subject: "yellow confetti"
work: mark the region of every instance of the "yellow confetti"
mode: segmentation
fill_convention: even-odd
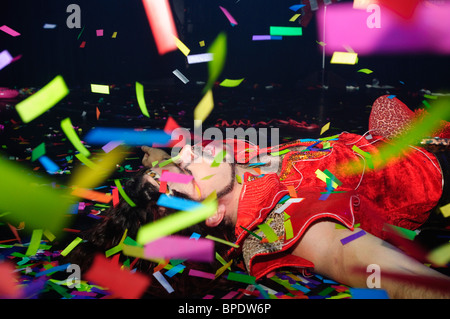
[[[321,135],[328,130],[329,130],[330,126],[330,122],[328,122],[328,123],[324,125],[321,129],[320,135]]]
[[[194,111],[194,121],[200,121],[195,123],[198,125],[204,122],[214,108],[214,100],[212,90],[208,90],[204,97],[202,99],[196,107]]]
[[[190,52],[190,49],[179,39],[175,36],[174,37],[176,45],[181,52],[186,56],[188,56]]]
[[[346,64],[353,65],[357,63],[358,59],[358,54],[353,52],[341,52],[335,51],[337,52],[334,52],[330,62],[332,64]]]
[[[447,205],[440,207],[440,210],[443,216],[447,218],[448,217],[450,217],[450,204],[447,204]]]
[[[91,92],[94,93],[106,94],[110,94],[109,86],[107,85],[91,84]]]
[[[288,21],[293,22],[295,22],[300,15],[301,17],[301,14],[296,14]]]
[[[445,266],[450,260],[450,243],[446,243],[446,244],[440,246],[430,252],[427,257],[429,261],[438,266]]]

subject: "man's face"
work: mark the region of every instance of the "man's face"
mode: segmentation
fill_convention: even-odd
[[[152,168],[153,171],[161,175],[164,170],[180,174],[188,175],[193,177],[189,183],[185,184],[173,182],[167,182],[168,188],[178,192],[194,200],[199,201],[203,200],[215,191],[218,198],[222,197],[232,191],[236,182],[235,177],[235,165],[233,160],[229,155],[217,166],[212,166],[214,159],[223,149],[221,144],[213,142],[204,147],[197,145],[193,147],[187,145],[181,150],[177,160],[172,163],[161,168],[157,167]],[[147,175],[146,177],[150,183],[159,187],[159,183],[154,179]]]

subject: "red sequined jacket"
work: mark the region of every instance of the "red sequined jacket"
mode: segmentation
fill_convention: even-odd
[[[313,264],[308,260],[291,255],[288,250],[299,241],[302,235],[312,222],[324,218],[330,218],[352,230],[355,224],[360,224],[360,228],[380,238],[384,237],[383,225],[386,223],[414,230],[426,221],[430,211],[439,201],[443,186],[441,169],[438,162],[433,154],[423,149],[412,147],[380,169],[371,165],[358,149],[373,156],[377,154],[381,145],[388,143],[375,135],[369,140],[362,136],[343,132],[334,139],[316,144],[318,140],[301,140],[265,150],[268,154],[300,146],[310,147],[305,151],[289,151],[283,155],[281,172],[256,176],[246,173],[243,182],[243,188],[240,195],[236,227],[237,244],[242,246],[246,240],[260,230],[257,225],[267,222],[266,217],[277,208],[289,219],[293,229],[285,232],[275,248],[252,254],[248,258],[247,267],[250,274],[259,278],[280,267],[314,268]],[[280,208],[280,200],[285,203],[286,197],[298,197],[298,201]],[[360,165],[358,174],[349,174],[349,168]],[[248,155],[254,156],[257,152],[246,152],[244,161],[249,159]],[[238,160],[242,158],[242,153],[236,155]],[[340,165],[349,162],[353,165]]]

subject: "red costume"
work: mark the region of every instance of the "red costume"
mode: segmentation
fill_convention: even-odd
[[[364,136],[347,133],[343,133],[328,141],[300,140],[263,151],[268,153],[291,149],[283,155],[281,172],[257,176],[246,173],[243,182],[243,189],[239,199],[239,206],[235,231],[237,238],[236,243],[242,247],[245,262],[250,274],[259,278],[280,267],[314,268],[313,264],[308,260],[291,255],[288,250],[299,241],[305,231],[311,223],[319,219],[328,218],[352,230],[355,224],[360,224],[360,228],[380,238],[384,237],[383,227],[385,223],[413,230],[422,225],[429,218],[429,211],[437,205],[441,196],[443,187],[443,177],[439,162],[433,153],[417,147],[412,147],[402,156],[391,161],[381,169],[371,168],[371,164],[354,146],[373,156],[379,152],[379,147],[389,141],[380,135]],[[275,233],[279,240],[268,240],[268,235],[257,227],[263,223],[267,223]],[[350,166],[342,164],[355,161],[361,165],[358,173],[349,174]],[[292,203],[286,208],[281,207],[286,199],[293,196],[303,199],[299,202]],[[291,150],[298,146],[310,147],[305,151]],[[286,228],[286,221],[290,221],[292,232]],[[296,195],[291,192],[294,188]]]

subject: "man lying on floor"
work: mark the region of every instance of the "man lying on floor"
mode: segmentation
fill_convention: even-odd
[[[235,143],[211,143],[203,147],[185,145],[174,163],[161,167],[152,167],[151,163],[171,157],[161,150],[143,146],[145,168],[126,183],[125,190],[137,207],[131,207],[124,201],[108,212],[107,219],[87,235],[88,243],[72,254],[72,261],[86,268],[93,253],[116,246],[126,228],[130,237],[136,234],[140,226],[170,214],[172,210],[155,205],[160,194],[160,177],[163,170],[190,175],[194,178],[187,184],[167,182],[166,194],[201,201],[213,192],[217,193],[218,207],[216,213],[204,222],[180,233],[188,236],[194,231],[223,238],[239,245],[239,249],[224,248],[218,252],[228,260],[241,256],[249,273],[259,279],[279,268],[313,269],[317,273],[352,287],[367,287],[368,265],[377,265],[381,271],[380,288],[386,290],[390,298],[450,298],[450,278],[424,265],[427,260],[415,250],[408,255],[387,242],[386,224],[393,225],[413,230],[423,225],[431,218],[433,208],[448,203],[448,189],[446,153],[436,155],[418,147],[391,161],[381,169],[370,169],[364,159],[352,146],[357,147],[367,153],[376,154],[394,128],[380,124],[377,111],[393,112],[396,125],[406,124],[405,113],[398,112],[403,107],[398,100],[389,101],[384,96],[375,102],[371,117],[370,137],[341,132],[336,140],[330,140],[330,149],[306,149],[314,143],[300,140],[264,150],[255,148],[236,154]],[[181,279],[191,280],[186,276],[175,279],[182,292],[189,296],[189,289],[200,288]],[[353,159],[364,165],[358,174],[349,174],[349,166],[339,164]],[[259,154],[259,161],[267,164],[259,167],[259,174],[247,163],[254,154]],[[267,224],[276,234],[276,240],[268,240],[258,226]],[[219,166],[212,166],[215,154],[222,150],[227,150],[227,156]],[[151,273],[155,264],[143,262],[135,266],[141,271]],[[289,218],[293,230],[287,233],[284,221]],[[287,205],[286,198],[302,198]],[[357,238],[347,241],[355,233]],[[241,183],[235,176],[242,177]],[[274,152],[282,155],[272,156]]]

